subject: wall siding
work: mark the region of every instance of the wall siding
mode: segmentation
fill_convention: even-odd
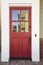
[[[43,38],[43,0],[40,0],[40,38]]]
[[[41,50],[40,56],[42,60],[43,56],[43,38],[41,38],[40,41],[41,45],[40,43],[40,52]]]
[[[40,54],[42,56],[40,56],[42,60],[43,56],[43,0],[40,0]]]

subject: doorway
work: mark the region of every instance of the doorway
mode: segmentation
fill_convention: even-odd
[[[31,58],[31,7],[19,7],[15,6],[17,7],[10,7],[10,58]]]

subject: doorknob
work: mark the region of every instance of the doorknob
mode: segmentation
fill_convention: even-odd
[[[37,34],[35,34],[35,37],[37,37]]]

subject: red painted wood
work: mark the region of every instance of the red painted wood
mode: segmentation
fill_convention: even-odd
[[[11,7],[9,8],[10,12],[9,10],[10,16],[9,15],[10,21],[10,57],[14,58],[12,57],[19,58],[31,58],[31,39],[30,41],[31,33],[31,28],[29,28],[29,32],[12,32],[12,10],[29,10],[30,14],[29,12],[29,16],[30,20],[28,20],[30,27],[31,25],[31,7],[20,7],[16,6],[18,7]],[[17,21],[16,20],[16,22],[17,22]],[[19,21],[18,20],[18,22],[19,22]],[[20,22],[21,22],[21,21],[20,20]]]

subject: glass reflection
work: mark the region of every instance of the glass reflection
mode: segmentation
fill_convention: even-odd
[[[29,23],[27,22],[12,22],[12,31],[15,32],[28,32]]]

